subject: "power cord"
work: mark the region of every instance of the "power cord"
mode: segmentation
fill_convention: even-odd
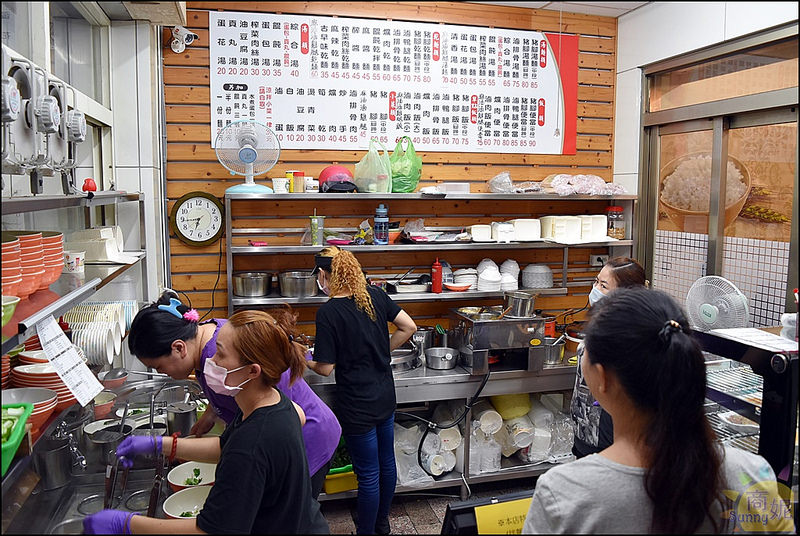
[[[463,421],[484,388],[488,380],[491,373],[489,371],[483,378],[479,387],[475,393],[468,401],[464,408],[463,413],[451,423],[447,424],[439,424],[410,413],[397,411],[395,414],[409,417],[424,422],[426,426],[419,443],[417,451],[417,459],[418,463],[423,470],[431,476],[435,476],[426,469],[423,464],[421,458],[421,454],[422,446],[429,432],[436,429],[448,429],[458,425]]]
[[[222,251],[222,240],[220,237],[219,242],[218,267],[217,275],[216,280],[214,286],[212,290],[212,297],[211,306],[209,310],[200,318],[200,322],[213,311],[215,304],[215,295],[220,278],[221,273]]]

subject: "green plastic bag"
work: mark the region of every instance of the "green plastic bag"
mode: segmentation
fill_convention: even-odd
[[[385,146],[377,140],[372,138],[366,155],[355,165],[354,181],[360,193],[387,193],[391,192],[391,169],[390,158]],[[384,151],[382,156],[375,146],[377,143]]]
[[[415,152],[412,141],[408,136],[403,136],[398,142],[390,158],[392,177],[392,192],[407,193],[413,192],[416,188],[419,182],[421,175],[422,162],[420,157]],[[407,149],[403,151],[403,143],[404,139],[408,141]]]

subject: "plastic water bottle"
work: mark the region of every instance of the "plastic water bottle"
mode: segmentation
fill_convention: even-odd
[[[388,226],[389,228],[388,208],[384,204],[380,204],[376,209],[374,221],[374,244],[379,245],[388,245]]]

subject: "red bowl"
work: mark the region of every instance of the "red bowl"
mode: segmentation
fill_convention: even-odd
[[[17,279],[8,281],[4,279],[2,282],[2,295],[17,296],[23,299],[18,293],[22,280],[21,276]]]
[[[15,267],[3,268],[2,271],[2,280],[6,280],[11,281],[18,279],[22,276],[22,269],[20,265]]]
[[[19,261],[21,257],[21,253],[18,248],[11,250],[2,250],[2,258],[3,262]]]
[[[31,272],[27,273],[23,272],[21,283],[16,295],[22,299],[25,299],[36,291],[38,288],[44,275],[45,271],[43,270],[36,272]]]

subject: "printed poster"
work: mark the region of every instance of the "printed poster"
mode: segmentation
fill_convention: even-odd
[[[234,120],[249,119],[264,123],[277,134],[282,149],[318,149],[351,150],[366,149],[373,137],[391,149],[401,135],[409,135],[418,151],[489,152],[540,154],[575,154],[577,95],[578,37],[529,31],[366,19],[231,12],[209,12],[212,147],[220,129]]]

